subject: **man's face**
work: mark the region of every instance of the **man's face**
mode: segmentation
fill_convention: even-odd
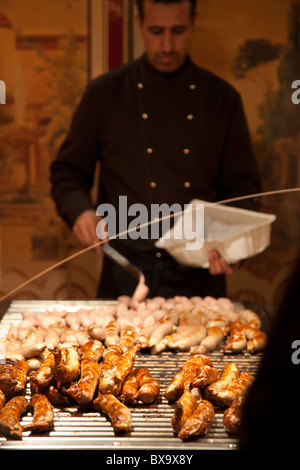
[[[169,4],[159,3],[152,3],[151,0],[145,0],[144,5],[144,19],[138,18],[141,33],[144,41],[146,53],[149,61],[153,67],[162,72],[166,73],[173,72],[183,64],[187,56],[193,28],[193,20],[191,17],[191,6],[190,1],[186,0]]]

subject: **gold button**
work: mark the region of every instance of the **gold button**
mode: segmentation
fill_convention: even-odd
[[[193,120],[194,116],[193,114],[188,114],[187,117],[188,120]]]
[[[152,154],[153,153],[153,149],[149,147],[149,149],[148,147],[146,151],[148,154]]]
[[[196,88],[196,84],[193,83],[189,85],[190,90],[195,90]]]
[[[150,187],[155,188],[157,186],[156,182],[152,181],[151,183],[150,181]]]
[[[149,117],[150,116],[146,113],[142,113],[142,119],[147,120]]]
[[[188,148],[184,148],[183,151],[184,154],[187,155],[190,153],[190,149]]]
[[[191,184],[191,183],[187,181],[188,182],[184,182],[184,186],[185,188],[189,188]]]
[[[163,255],[159,252],[156,252],[155,256],[157,257],[155,258],[161,258],[162,256]]]
[[[139,89],[143,89],[144,87],[143,83],[139,82],[137,85],[138,90]]]

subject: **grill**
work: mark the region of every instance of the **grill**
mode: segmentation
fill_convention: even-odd
[[[61,407],[54,407],[55,418],[54,427],[50,432],[43,434],[33,434],[24,431],[22,441],[7,440],[0,434],[0,449],[78,449],[133,450],[137,449],[168,450],[231,450],[238,449],[238,440],[229,436],[223,428],[223,413],[222,409],[215,408],[216,413],[212,427],[204,437],[194,438],[188,441],[182,441],[174,435],[171,423],[174,407],[163,397],[163,393],[173,376],[186,361],[190,357],[189,353],[175,353],[168,351],[156,356],[143,353],[138,353],[135,360],[135,367],[147,367],[153,376],[158,379],[161,387],[159,402],[151,405],[138,405],[130,408],[132,413],[132,429],[128,434],[116,435],[113,430],[110,421],[102,414],[92,409],[75,406]],[[48,301],[13,301],[8,307],[0,323],[0,338],[5,334],[10,324],[17,324],[22,319],[22,311],[26,309],[40,312],[62,305],[65,309],[92,308],[99,305],[99,301],[62,301],[58,302]],[[217,350],[209,354],[214,365],[220,370],[229,362],[235,362],[242,372],[247,371],[255,374],[260,364],[261,354],[251,356],[246,353],[235,355],[225,355]],[[25,415],[20,423],[26,423],[32,419],[31,415]],[[107,304],[101,301],[101,306]]]

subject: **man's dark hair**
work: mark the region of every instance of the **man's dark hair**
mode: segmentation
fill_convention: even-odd
[[[144,4],[145,0],[136,0],[136,3],[138,11],[140,18],[144,19]],[[152,3],[162,3],[169,4],[182,2],[184,0],[151,0]],[[197,0],[189,0],[191,5],[191,17],[194,17],[195,13]]]

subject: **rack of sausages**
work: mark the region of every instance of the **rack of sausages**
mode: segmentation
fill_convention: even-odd
[[[80,348],[73,346],[66,347],[56,346],[51,350],[47,350],[44,359],[36,370],[30,371],[30,361],[23,359],[14,364],[0,364],[0,430],[7,438],[16,439],[22,438],[23,431],[44,432],[52,428],[54,423],[54,417],[53,406],[63,406],[75,404],[100,411],[110,419],[114,430],[118,432],[125,432],[130,430],[131,424],[131,412],[127,405],[132,405],[140,402],[146,404],[153,403],[159,397],[160,389],[158,381],[154,379],[146,368],[134,368],[135,354],[142,348],[138,341],[126,350],[119,344],[106,347],[100,341],[93,339]],[[20,416],[25,413],[30,409],[33,410],[33,421],[23,427],[20,423]],[[28,378],[30,387],[30,400],[26,396],[26,387]]]
[[[240,373],[238,366],[233,362],[226,364],[220,372],[206,355],[192,355],[182,367],[178,373],[174,375],[171,382],[165,390],[164,395],[169,402],[175,402],[174,413],[171,420],[174,431],[180,439],[184,440],[194,436],[201,436],[205,435],[211,426],[215,415],[215,405],[224,409],[223,423],[226,431],[230,434],[237,434],[242,423],[242,411],[243,401],[246,395],[247,391],[255,376],[247,372]]]
[[[214,416],[214,405],[232,407],[223,415],[237,427],[241,404],[240,400],[251,380],[250,374],[241,374],[234,362],[223,372],[215,368],[206,354],[218,347],[224,354],[245,351],[252,354],[264,347],[267,338],[261,330],[260,318],[251,310],[237,310],[229,299],[175,297],[171,299],[156,298],[137,303],[123,296],[116,304],[100,307],[72,309],[55,309],[41,313],[27,310],[23,312],[21,322],[11,326],[4,340],[5,350],[5,360],[0,366],[0,432],[10,439],[21,439],[23,431],[40,432],[51,430],[54,422],[53,407],[76,406],[99,411],[109,419],[115,432],[124,433],[131,429],[131,408],[138,404],[151,404],[160,399],[160,385],[145,366],[135,368],[135,356],[144,349],[154,355],[166,350],[191,352],[190,358],[178,373],[164,392],[165,398],[174,406],[173,429],[180,439],[205,434]],[[32,412],[32,420],[23,426],[20,422],[21,415]],[[232,433],[233,426],[224,421],[225,429]],[[228,392],[229,398],[223,397]]]
[[[51,430],[54,424],[54,413],[53,406],[79,405],[87,410],[91,408],[102,413],[110,419],[113,428],[116,433],[130,432],[132,420],[130,408],[138,403],[151,404],[158,400],[160,392],[160,384],[145,367],[134,368],[135,357],[141,346],[138,341],[124,352],[119,344],[105,348],[99,340],[91,340],[80,348],[72,347],[66,348],[56,347],[46,355],[45,359],[36,371],[30,373],[30,363],[24,359],[14,364],[0,364],[0,432],[9,439],[21,439],[24,431],[42,433]],[[252,374],[245,372],[241,374],[238,367],[234,362],[228,363],[220,372],[213,364],[208,356],[198,354],[191,356],[174,376],[163,394],[170,404],[175,404],[171,423],[175,433],[180,439],[185,440],[194,436],[202,436],[206,434],[213,422],[215,414],[215,406],[224,408],[223,425],[228,434],[237,434],[241,425],[242,404],[248,389],[254,378]],[[20,422],[20,417],[29,410],[33,410],[33,420],[23,426]],[[31,397],[25,396],[27,380],[29,380]]]
[[[6,357],[14,361],[38,357],[46,349],[61,345],[82,346],[91,339],[97,339],[107,347],[117,343],[127,347],[139,340],[142,349],[147,349],[154,355],[166,350],[188,351],[192,354],[205,354],[219,347],[226,353],[239,353],[243,351],[254,353],[263,349],[266,343],[266,335],[261,330],[261,320],[253,310],[245,309],[237,311],[233,303],[228,298],[198,297],[187,298],[179,296],[168,299],[158,297],[139,302],[132,302],[131,298],[123,296],[115,305],[87,309],[83,308],[73,311],[55,309],[38,314],[29,310],[22,312],[22,321],[17,325],[11,326],[5,339]]]

